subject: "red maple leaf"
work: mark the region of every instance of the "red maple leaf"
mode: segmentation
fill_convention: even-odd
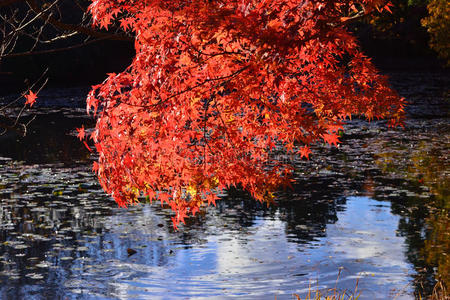
[[[338,146],[336,145],[340,142],[338,138],[340,137],[335,133],[330,133],[332,134],[323,134],[322,136],[325,142],[329,143],[327,144]]]
[[[308,159],[309,161],[309,155],[311,152],[310,148],[308,146],[304,146],[300,149],[300,153],[301,157],[304,157]]]
[[[128,28],[132,28],[132,27],[134,23],[134,19],[132,18],[124,18],[120,20],[120,26],[124,29],[122,30],[127,30]]]
[[[28,95],[25,95],[26,100],[25,105],[29,104],[31,108],[36,101],[37,95],[30,90]]]
[[[85,131],[84,126],[83,124],[81,128],[76,128],[77,132],[78,132],[77,136],[80,140],[80,141],[84,139],[85,137]]]

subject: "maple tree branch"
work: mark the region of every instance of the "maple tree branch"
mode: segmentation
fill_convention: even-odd
[[[363,18],[367,13],[364,7],[364,5],[361,10],[356,13],[356,14],[352,16],[346,17],[341,18],[341,24],[345,24],[353,22]]]
[[[249,66],[246,66],[228,75],[207,79],[202,82],[198,84],[188,88],[182,91],[177,93],[170,96],[164,100],[162,101],[166,101],[185,93],[191,91],[204,85],[207,83],[221,80],[230,79],[238,75],[244,71],[245,70],[249,68]]]
[[[206,145],[208,145],[207,135],[206,133],[207,125],[207,121],[208,117],[207,113],[209,106],[209,99],[207,99],[205,104],[204,105],[204,116],[203,133],[203,137],[204,141],[203,148],[203,161],[204,169],[206,169],[207,160],[206,153]]]
[[[215,108],[216,108],[218,113],[217,115],[219,118],[223,126],[225,135],[228,140],[231,141],[231,138],[230,138],[227,130],[226,130],[228,127],[223,119],[221,110],[217,108],[217,104],[215,100],[213,103],[213,104]],[[236,146],[232,143],[230,143],[230,144],[234,150],[235,148],[236,150]]]
[[[121,101],[122,100],[114,99],[115,103],[116,102],[134,107],[145,108],[153,108],[158,106],[173,98],[181,95],[187,92],[191,91],[204,85],[210,82],[228,79],[230,79],[238,75],[244,71],[245,70],[249,68],[249,66],[246,66],[228,75],[212,78],[207,79],[195,85],[184,90],[174,94],[164,99],[159,100],[157,103],[149,105],[139,105]]]

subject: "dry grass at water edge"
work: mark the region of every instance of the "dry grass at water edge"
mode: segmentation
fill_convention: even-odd
[[[438,281],[434,287],[431,296],[425,298],[420,295],[418,299],[421,300],[450,300],[450,296],[447,292],[447,290],[444,283],[442,281]]]
[[[358,291],[358,285],[359,279],[357,279],[355,289],[353,292],[346,290],[339,292],[337,288],[337,284],[339,279],[340,271],[338,277],[336,281],[336,287],[331,289],[326,290],[324,293],[319,290],[313,291],[310,284],[307,295],[303,298],[299,295],[295,293],[293,295],[293,299],[298,300],[358,300],[361,294]],[[422,300],[450,300],[450,296],[447,292],[445,285],[440,281],[438,281],[435,286],[431,295],[427,297],[423,297],[420,295],[415,299]],[[398,297],[398,295],[391,298],[394,300]],[[278,298],[275,295],[275,300]]]
[[[338,292],[336,288],[327,290],[323,295],[320,291],[311,292],[311,289],[309,289],[308,294],[304,297],[306,298],[302,298],[297,294],[293,294],[296,300],[355,300],[359,299],[360,295],[357,291],[357,287],[358,283],[357,282],[356,287],[354,292],[350,292],[345,290],[341,292]]]
[[[327,289],[325,292],[319,290],[313,291],[310,284],[309,286],[307,295],[303,298],[299,295],[294,293],[293,295],[294,299],[299,300],[358,300],[360,296],[358,289],[359,277],[356,281],[355,288],[353,292],[348,290],[338,291],[337,287],[342,268],[339,268],[338,274],[334,288]]]

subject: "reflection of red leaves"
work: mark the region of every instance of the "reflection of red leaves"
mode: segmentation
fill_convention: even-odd
[[[85,131],[84,126],[83,124],[81,128],[78,128],[76,129],[78,133],[77,137],[81,140],[80,141],[84,139],[85,137]]]
[[[25,105],[29,104],[31,108],[36,101],[37,95],[30,90],[28,95],[25,95],[26,100]]]
[[[301,157],[304,157],[308,159],[309,161],[309,155],[311,152],[310,148],[307,146],[305,146],[300,149],[300,153]]]

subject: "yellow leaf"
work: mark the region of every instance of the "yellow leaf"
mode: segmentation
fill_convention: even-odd
[[[186,190],[186,193],[190,195],[191,197],[195,197],[197,195],[197,191],[196,186],[191,184],[191,185],[188,186]]]

